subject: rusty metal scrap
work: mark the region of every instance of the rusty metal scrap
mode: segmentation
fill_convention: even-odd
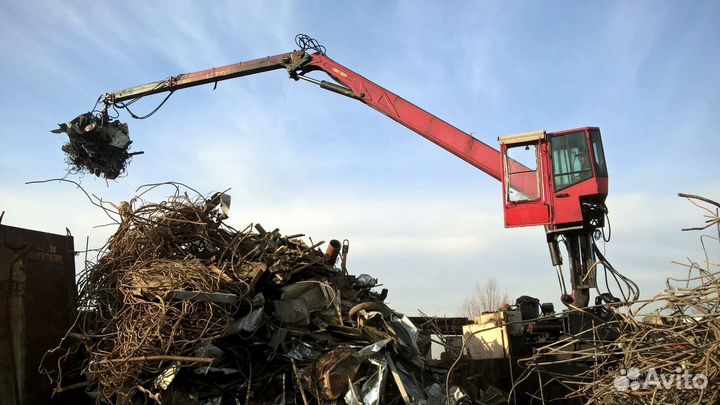
[[[112,119],[104,112],[90,112],[79,115],[67,123],[58,124],[60,128],[50,131],[54,133],[66,133],[69,141],[63,145],[62,149],[65,153],[69,173],[81,173],[85,172],[108,179],[114,179],[123,174],[131,157],[144,152],[129,152],[131,142],[129,137],[127,124]]]
[[[121,205],[119,227],[94,262],[88,265],[79,283],[80,316],[61,349],[84,352],[83,374],[87,380],[87,390],[100,403],[266,404],[351,403],[356,404],[403,403],[445,404],[432,394],[444,377],[444,370],[427,366],[419,347],[428,347],[408,318],[382,303],[385,294],[372,291],[378,280],[366,275],[356,277],[334,267],[340,245],[335,242],[329,259],[318,243],[305,244],[298,235],[283,237],[278,229],[268,231],[258,224],[239,231],[226,224],[228,199],[218,195],[192,198],[176,184],[172,198],[156,204],[144,201],[141,195]],[[62,370],[69,365],[60,363],[58,373],[47,372],[59,390],[63,389]],[[346,263],[347,249],[343,257],[343,268]]]

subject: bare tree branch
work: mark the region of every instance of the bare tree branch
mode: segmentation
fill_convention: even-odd
[[[485,312],[496,311],[503,304],[509,301],[507,290],[502,290],[494,278],[489,278],[482,284],[476,282],[475,289],[471,296],[466,299],[463,305],[462,312],[464,315],[472,319],[480,315]]]

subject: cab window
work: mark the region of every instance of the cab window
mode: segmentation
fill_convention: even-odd
[[[584,130],[577,132],[551,137],[550,142],[551,147],[554,185],[554,190],[558,191],[566,188],[593,177],[591,162]]]
[[[604,154],[601,136],[599,130],[595,129],[590,129],[590,135],[594,159],[596,163],[596,172],[599,177],[608,177],[608,174]]]
[[[507,147],[505,159],[507,182],[507,190],[506,201],[512,203],[536,201],[541,199],[538,169],[538,156],[536,144],[527,144]]]

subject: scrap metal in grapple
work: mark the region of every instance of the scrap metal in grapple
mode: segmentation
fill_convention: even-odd
[[[144,152],[128,152],[132,142],[129,137],[127,124],[123,123],[118,120],[112,120],[106,115],[89,112],[80,115],[67,123],[59,124],[59,128],[50,132],[57,133],[67,133],[69,140],[61,147],[66,156],[66,160],[69,166],[69,172],[74,173],[88,172],[96,176],[108,179],[114,179],[123,174],[130,158],[134,155]]]

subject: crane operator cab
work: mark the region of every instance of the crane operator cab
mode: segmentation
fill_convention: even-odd
[[[600,130],[594,126],[552,133],[540,131],[500,137],[499,141],[503,163],[503,176],[502,180],[505,227],[517,227],[537,225],[545,225],[553,265],[559,266],[563,263],[557,240],[564,242],[568,255],[574,295],[563,293],[563,301],[578,306],[587,306],[589,289],[595,287],[593,237],[595,230],[604,226],[606,210],[604,203],[608,193],[608,174],[604,156]]]

